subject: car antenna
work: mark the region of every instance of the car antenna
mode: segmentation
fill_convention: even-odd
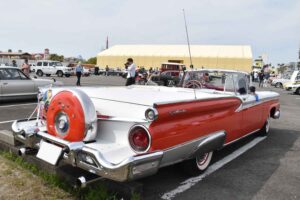
[[[189,52],[190,64],[190,68],[193,69],[192,57],[191,55],[190,44],[188,31],[187,26],[185,11],[186,10],[182,9],[183,13],[184,21],[185,25],[186,35],[188,47]],[[194,87],[194,94],[196,100],[196,92]]]
[[[183,9],[182,8],[183,14],[185,25],[186,34],[188,47],[189,53],[190,63],[190,67],[192,67],[193,66],[191,52],[190,48],[190,44],[188,32],[186,18],[185,14],[185,10]]]

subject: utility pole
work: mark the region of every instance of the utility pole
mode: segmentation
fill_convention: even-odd
[[[185,10],[183,8],[183,14],[185,25],[186,34],[188,47],[190,60],[190,67],[193,68],[192,57],[191,55],[190,44],[188,32],[186,18],[185,14]]]

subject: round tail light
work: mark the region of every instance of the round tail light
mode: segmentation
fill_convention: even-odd
[[[55,136],[60,138],[71,142],[84,141],[89,141],[94,140],[96,136],[97,126],[96,124],[97,122],[96,112],[94,108],[93,104],[87,95],[81,91],[74,90],[65,90],[59,92],[52,98],[47,111],[47,129],[48,133]]]
[[[129,133],[129,142],[133,150],[138,153],[143,153],[148,151],[150,147],[151,140],[150,135],[146,128],[142,126],[138,125],[133,127],[132,127]]]

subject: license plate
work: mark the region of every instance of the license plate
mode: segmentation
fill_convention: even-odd
[[[62,148],[44,141],[42,140],[41,139],[40,146],[37,156],[38,158],[47,162],[53,165],[56,165],[62,153]]]

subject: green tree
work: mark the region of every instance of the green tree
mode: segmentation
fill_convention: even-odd
[[[92,57],[90,58],[84,63],[89,64],[94,64],[94,66],[97,62],[97,58],[96,57]]]
[[[54,54],[50,54],[49,59],[51,60],[63,62],[64,58],[64,56],[62,55]]]

